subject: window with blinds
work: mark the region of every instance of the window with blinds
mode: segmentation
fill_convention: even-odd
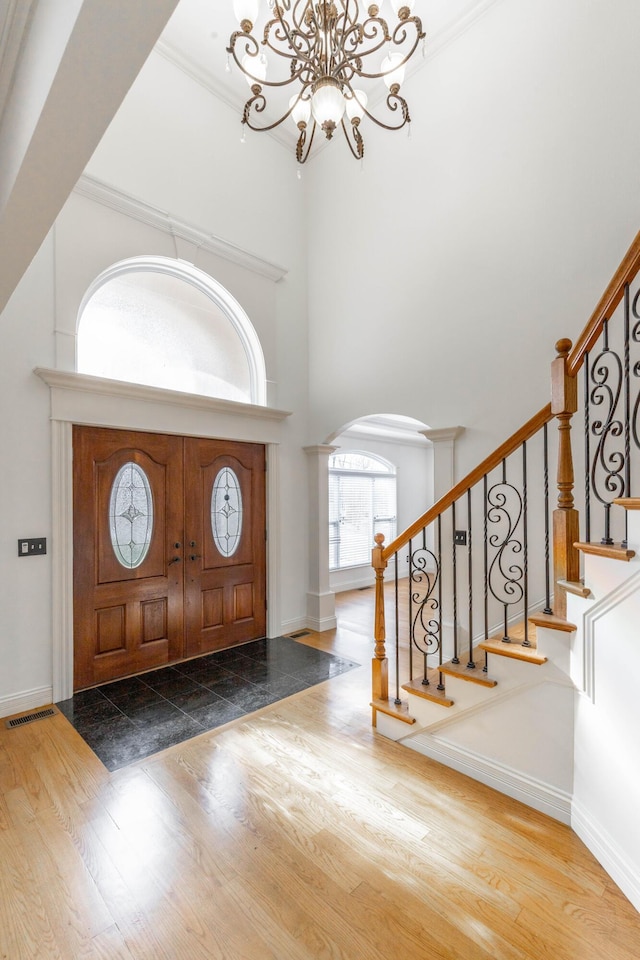
[[[383,533],[387,544],[396,536],[396,468],[387,461],[364,452],[335,453],[329,460],[329,548],[330,570],[336,570],[371,563],[371,551],[376,533]]]

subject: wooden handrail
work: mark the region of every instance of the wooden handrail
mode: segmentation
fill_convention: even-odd
[[[487,474],[497,466],[516,449],[538,432],[544,425],[552,420],[551,404],[548,404],[527,422],[475,468],[427,511],[383,550],[382,559],[387,560],[432,522]]]
[[[620,302],[624,294],[625,285],[633,279],[640,268],[640,233],[639,231],[600,300],[587,324],[575,343],[569,354],[567,362],[567,372],[569,376],[575,376],[582,366],[585,354],[589,352],[598,340],[603,328],[604,321],[610,318]]]

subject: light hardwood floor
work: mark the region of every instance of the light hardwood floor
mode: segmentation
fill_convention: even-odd
[[[369,698],[373,591],[341,596],[339,631],[305,637],[305,641],[362,662],[362,667],[234,723],[114,773],[107,771],[61,715],[10,731],[0,727],[0,958],[6,960],[101,958],[108,960],[267,960],[389,960],[639,960],[640,917],[569,828],[373,733],[370,724]]]

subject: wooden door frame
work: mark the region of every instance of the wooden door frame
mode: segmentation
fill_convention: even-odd
[[[267,548],[267,636],[277,636],[282,631],[279,572],[279,510],[280,488],[279,468],[281,423],[291,414],[284,411],[97,378],[74,373],[38,368],[35,372],[49,385],[51,392],[52,454],[52,606],[53,702],[69,698],[73,693],[73,469],[72,425],[77,424],[215,438],[264,444],[267,463],[266,505],[269,536]]]

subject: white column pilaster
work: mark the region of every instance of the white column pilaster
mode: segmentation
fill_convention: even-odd
[[[319,632],[335,628],[336,624],[335,609],[335,594],[330,588],[329,574],[328,499],[328,461],[330,456],[338,447],[324,444],[304,447],[308,460],[309,496],[309,579],[307,597],[307,620],[309,628]]]
[[[429,428],[419,431],[428,440],[433,444],[434,498],[436,502],[451,489],[455,482],[455,441],[466,430],[462,425],[446,428]]]

